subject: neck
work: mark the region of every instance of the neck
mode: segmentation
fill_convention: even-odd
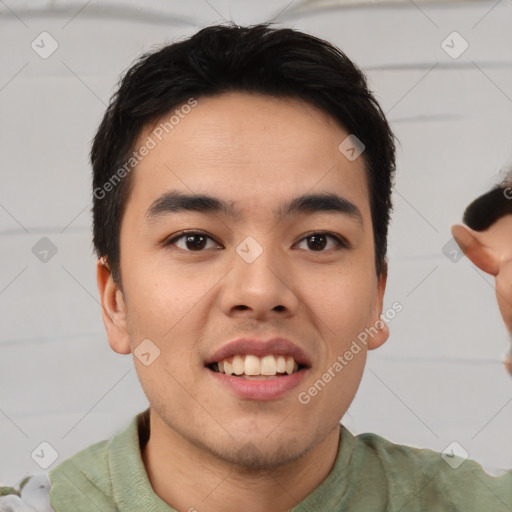
[[[150,417],[151,431],[149,440],[142,450],[142,458],[153,490],[164,502],[180,512],[223,512],[227,510],[243,510],[247,512],[282,512],[296,506],[317,488],[329,474],[338,454],[340,429],[339,425],[332,431],[314,448],[297,460],[273,469],[250,470],[221,460],[203,449],[191,443],[165,425],[161,425],[151,409]]]

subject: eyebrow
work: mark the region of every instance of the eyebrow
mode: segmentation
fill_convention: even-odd
[[[228,217],[236,219],[242,218],[241,212],[228,202],[212,196],[201,194],[186,194],[176,190],[172,190],[163,194],[154,201],[146,212],[146,217],[151,220],[165,214],[193,211],[205,214],[222,214]],[[362,225],[364,220],[361,213],[356,205],[344,197],[334,193],[319,193],[317,194],[303,194],[286,202],[274,211],[274,215],[280,220],[285,217],[297,214],[332,213],[343,215],[356,221]]]

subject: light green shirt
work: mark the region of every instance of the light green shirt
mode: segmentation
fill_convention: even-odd
[[[375,434],[367,433],[354,436],[342,425],[340,435],[340,448],[334,465],[330,473],[320,486],[294,508],[292,512],[400,512],[443,512],[447,511],[476,512],[504,512],[512,510],[512,470],[499,477],[489,476],[476,461],[466,460],[455,470],[437,452],[395,444]],[[153,492],[141,456],[141,448],[149,437],[149,408],[135,416],[125,428],[111,439],[96,443],[77,453],[49,472],[51,484],[50,501],[55,512],[93,511],[98,512],[176,512]],[[464,460],[453,458],[458,462]]]

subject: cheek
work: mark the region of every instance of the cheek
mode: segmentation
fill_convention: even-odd
[[[376,281],[369,276],[368,270],[361,272],[357,269],[353,268],[348,271],[330,274],[316,286],[307,285],[307,296],[306,303],[310,304],[313,310],[322,316],[322,319],[328,327],[338,335],[342,333],[344,339],[355,336],[371,322],[373,309],[376,298]]]
[[[186,325],[189,318],[193,317],[197,304],[202,304],[209,291],[215,283],[215,277],[212,272],[204,272],[197,267],[183,265],[179,267],[172,265],[162,257],[156,257],[134,252],[126,262],[123,282],[128,300],[128,318],[131,328],[135,331],[144,330],[146,336],[166,337],[170,330],[174,331],[179,330],[182,325]]]

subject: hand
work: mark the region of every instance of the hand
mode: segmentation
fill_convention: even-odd
[[[512,356],[510,352],[510,351],[505,354],[503,359],[503,363],[508,373],[512,376]]]

